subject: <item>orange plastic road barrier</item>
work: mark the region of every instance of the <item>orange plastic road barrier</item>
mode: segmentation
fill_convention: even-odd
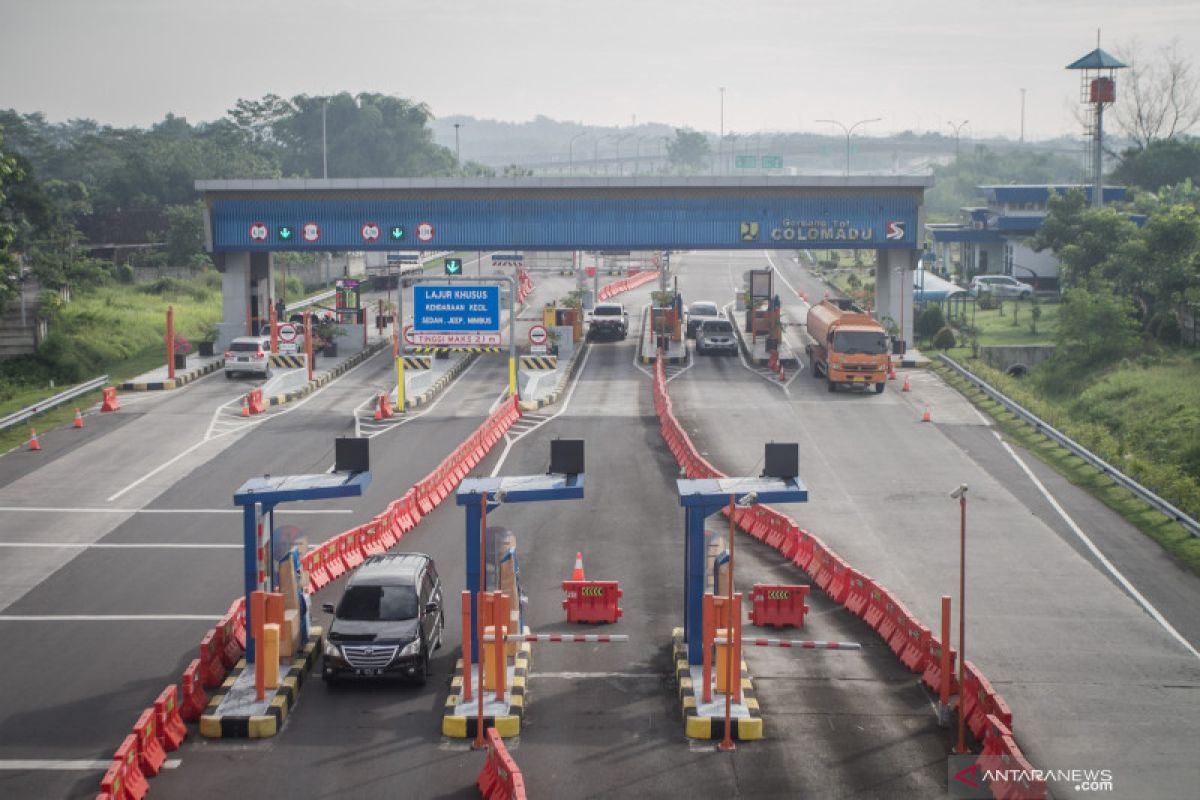
[[[126,736],[114,755],[114,762],[120,762],[123,766],[123,780],[125,796],[134,800],[141,800],[149,790],[149,785],[139,766],[138,739],[133,734]]]
[[[73,427],[79,429],[84,428],[84,421],[81,414],[80,410],[77,406],[75,409],[75,415],[73,423]]]
[[[220,652],[222,662],[226,668],[233,668],[243,656],[243,649],[239,644],[236,637],[235,611],[231,609],[219,622],[217,628],[220,632],[220,641],[221,645]]]
[[[566,596],[561,605],[567,612],[567,623],[614,623],[623,615],[623,611],[619,606],[619,601],[623,594],[617,581],[595,581],[574,580],[563,582],[562,586]]]
[[[101,408],[101,412],[114,412],[119,410],[120,406],[115,387],[106,387],[102,389],[103,399]]]
[[[166,754],[157,738],[155,719],[155,713],[153,707],[143,710],[132,730],[137,738],[139,753],[139,766],[144,774],[152,777],[157,775],[166,759]]]
[[[873,580],[869,580],[868,590],[868,603],[863,616],[864,621],[871,626],[874,630],[878,631],[886,614],[885,596],[889,596],[885,588]]]
[[[914,673],[923,674],[929,653],[929,642],[932,636],[931,631],[914,618],[910,618],[905,632],[906,638],[904,646],[900,653],[900,660]]]
[[[809,610],[805,600],[810,589],[808,585],[753,584],[750,595],[751,604],[750,621],[757,626],[792,627],[803,628],[805,615]]]
[[[165,688],[155,700],[154,705],[160,743],[168,752],[175,751],[187,736],[187,730],[180,716],[177,698],[177,687],[172,684]]]
[[[571,579],[574,582],[586,581],[581,552],[577,551]]]
[[[501,737],[493,727],[486,731],[487,759],[477,778],[476,784],[483,800],[525,800],[526,794],[522,775],[517,765],[505,748]]]
[[[1012,714],[1002,697],[995,692],[987,678],[969,660],[964,663],[964,684],[962,694],[963,711],[972,733],[977,739],[982,739],[986,729],[988,716],[993,715],[1002,722],[1011,730],[1012,726]]]
[[[208,703],[208,698],[203,688],[199,673],[200,659],[194,659],[182,673],[182,684],[183,688],[180,714],[182,719],[188,722],[195,722],[200,719]]]
[[[199,671],[203,687],[211,689],[221,685],[226,673],[225,667],[222,661],[220,651],[216,642],[216,629],[210,629],[201,640],[199,647]]]
[[[249,394],[249,409],[251,414],[259,414],[266,412],[266,407],[262,389],[252,389]]]
[[[940,692],[944,676],[942,669],[942,663],[943,649],[939,638],[931,636],[928,645],[926,664],[922,677],[922,681],[931,691]],[[948,694],[958,693],[956,664],[957,660],[957,651],[951,647],[949,654],[949,669]]]
[[[867,576],[852,568],[848,568],[848,591],[843,605],[852,613],[861,618],[866,614],[870,598],[871,579]]]
[[[101,780],[101,794],[98,799],[105,798],[111,798],[111,800],[125,800],[130,797],[125,788],[125,762],[114,760]]]
[[[850,568],[839,556],[830,552],[832,557],[830,565],[831,577],[828,583],[824,588],[829,597],[837,603],[844,605],[849,593]]]
[[[37,434],[36,429],[31,428],[31,436],[28,445],[28,449],[31,451],[41,450],[41,448]]]

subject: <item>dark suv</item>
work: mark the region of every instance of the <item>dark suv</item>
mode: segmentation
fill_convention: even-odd
[[[336,609],[332,603],[323,604],[323,610],[334,615],[325,641],[322,660],[322,677],[329,684],[343,676],[372,677],[408,677],[423,685],[427,678],[431,652],[441,646],[444,632],[444,614],[440,584],[433,559],[417,552],[374,556],[366,560],[351,576]]]

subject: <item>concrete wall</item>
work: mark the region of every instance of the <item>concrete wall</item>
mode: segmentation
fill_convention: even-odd
[[[1006,371],[1018,366],[1028,369],[1044,361],[1052,356],[1056,349],[1054,345],[1026,345],[1024,346],[985,346],[980,348],[980,353],[985,362],[994,368]]]

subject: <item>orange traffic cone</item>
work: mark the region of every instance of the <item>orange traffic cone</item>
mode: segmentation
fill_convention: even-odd
[[[910,386],[908,378],[906,374],[902,388],[902,392],[910,392]]]
[[[577,552],[571,579],[573,581],[586,581],[582,560],[581,552]]]
[[[888,380],[892,381],[896,379],[896,373],[893,365],[889,364]]]
[[[31,436],[28,447],[29,450],[33,451],[41,449],[36,430],[37,429],[31,428]]]
[[[250,417],[249,398],[249,394],[243,396],[243,401],[241,415],[243,417]]]
[[[75,416],[73,424],[74,428],[80,429],[84,428],[84,422],[80,410],[77,406],[75,409]]]
[[[377,399],[376,408],[373,417],[374,421],[380,421],[384,418],[383,411],[382,394]]]
[[[924,411],[921,420],[923,422],[931,422],[930,408],[928,404],[925,404]]]

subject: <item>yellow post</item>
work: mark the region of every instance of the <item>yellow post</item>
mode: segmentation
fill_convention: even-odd
[[[516,361],[515,357],[510,355],[509,360],[509,396],[517,396]]]
[[[263,688],[276,689],[279,685],[279,662],[280,624],[270,623],[263,626],[262,652],[261,659],[263,666]]]
[[[403,360],[402,356],[397,355],[396,360],[397,388],[397,412],[403,412],[406,408],[405,386]]]
[[[725,640],[727,644],[716,644],[716,691],[723,694],[729,692],[729,660],[726,649],[730,647],[730,628],[717,628],[715,632],[715,639]]]

